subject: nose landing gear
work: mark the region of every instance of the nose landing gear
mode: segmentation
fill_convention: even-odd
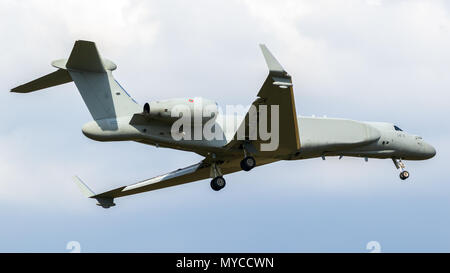
[[[409,172],[407,171],[402,171],[399,176],[400,176],[401,179],[404,180],[408,178],[409,176]]]
[[[408,171],[406,171],[406,168],[403,162],[399,159],[393,158],[394,165],[395,165],[397,169],[401,169],[402,170],[399,176],[401,180],[406,180],[410,175]]]

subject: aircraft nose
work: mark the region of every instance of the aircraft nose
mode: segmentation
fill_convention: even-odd
[[[436,151],[434,147],[431,145],[427,143],[425,143],[423,151],[424,156],[428,159],[434,157],[436,155]]]

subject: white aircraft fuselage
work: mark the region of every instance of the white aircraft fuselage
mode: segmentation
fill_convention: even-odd
[[[396,128],[394,124],[382,122],[364,122],[338,118],[314,117],[297,116],[300,139],[300,149],[291,151],[285,154],[277,154],[274,158],[269,151],[267,157],[276,161],[281,159],[294,160],[328,156],[343,156],[384,159],[389,158],[397,158],[407,160],[423,160],[431,158],[436,154],[434,147],[424,141],[420,136],[412,135]],[[93,121],[83,125],[82,132],[89,138],[99,141],[136,141],[156,146],[195,152],[200,154],[228,152],[227,146],[236,130],[234,124],[229,128],[222,122],[216,122],[217,126],[221,128],[225,136],[223,140],[173,140],[171,133],[171,124],[160,122],[154,125],[130,126],[131,117],[123,117],[119,119],[108,119],[101,121]],[[230,120],[235,116],[222,118],[218,116],[218,120]],[[105,131],[107,124],[113,124],[113,129]],[[263,152],[255,157],[266,157]],[[97,124],[104,123],[103,129]],[[243,116],[238,118],[242,120]]]

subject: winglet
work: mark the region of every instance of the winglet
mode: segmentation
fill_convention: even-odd
[[[98,201],[97,205],[102,207],[104,208],[108,208],[115,205],[114,201],[113,203],[113,198],[107,197],[97,197],[95,193],[78,177],[76,175],[74,178],[75,182],[85,196],[89,198],[94,198]]]
[[[74,176],[74,180],[77,185],[80,189],[83,194],[84,195],[89,198],[93,197],[95,194],[78,176]]]
[[[270,71],[276,74],[286,74],[286,72],[279,62],[278,61],[272,54],[264,44],[260,44],[260,47],[264,56],[265,60]]]

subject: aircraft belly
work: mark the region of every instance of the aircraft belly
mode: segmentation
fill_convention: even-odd
[[[311,118],[303,117],[299,119],[301,150],[308,151],[333,151],[366,145],[378,140],[381,136],[380,132],[375,128],[365,123],[343,119],[319,118]]]

